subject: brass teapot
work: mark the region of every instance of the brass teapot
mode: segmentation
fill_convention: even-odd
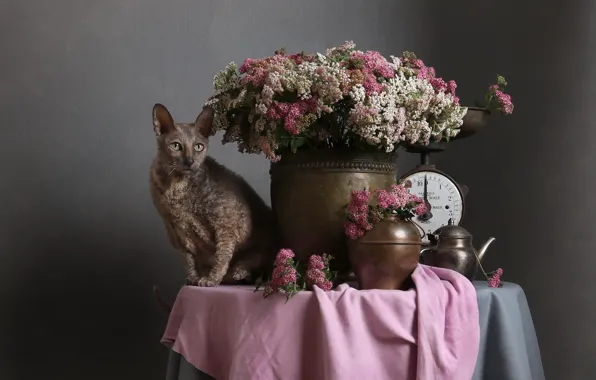
[[[448,225],[440,227],[432,234],[428,235],[429,239],[434,246],[427,248],[421,250],[420,263],[427,265],[455,270],[469,279],[473,280],[477,274],[479,263],[482,259],[488,247],[496,239],[492,237],[487,240],[477,252],[472,243],[472,235],[462,227],[453,224],[450,218]]]

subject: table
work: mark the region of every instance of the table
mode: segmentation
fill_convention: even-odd
[[[489,288],[486,282],[475,282],[477,293],[479,308],[481,339],[479,353],[473,380],[544,380],[545,378],[537,339],[533,322],[525,294],[519,285],[505,282],[502,288]]]
[[[480,342],[479,351],[473,378],[475,380],[545,380],[537,339],[524,291],[518,285],[506,282],[502,288],[489,288],[485,282],[474,282],[478,303],[480,327]],[[171,349],[170,352],[166,380],[206,380],[212,378],[194,367],[183,357]]]

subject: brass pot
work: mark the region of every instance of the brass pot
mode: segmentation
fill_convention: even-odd
[[[343,226],[346,219],[346,206],[350,200],[352,191],[375,188],[386,188],[396,183],[397,155],[378,152],[363,152],[352,149],[335,149],[307,150],[284,154],[279,162],[271,164],[271,202],[273,211],[277,219],[282,247],[293,249],[299,261],[313,254],[328,253],[336,259],[331,261],[332,268],[342,275],[349,273],[349,261],[347,256],[346,239]]]
[[[487,127],[490,114],[491,114],[489,110],[485,108],[475,107],[468,107],[468,110],[466,114],[463,119],[463,123],[458,134],[451,140],[457,140],[469,137],[481,131]]]
[[[372,230],[368,231],[360,238],[356,240],[348,239],[349,257],[357,279],[360,289],[402,289],[407,280],[418,264],[419,260],[421,244],[420,230],[410,221],[406,221],[395,218],[390,218],[377,223]]]

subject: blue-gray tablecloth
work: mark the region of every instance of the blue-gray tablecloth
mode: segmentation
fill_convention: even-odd
[[[481,331],[479,355],[473,380],[545,380],[536,334],[526,298],[522,288],[515,284],[505,282],[502,288],[489,288],[485,282],[475,282],[477,293],[480,316],[480,327]],[[170,351],[166,380],[206,380],[212,378],[195,368],[176,352]]]

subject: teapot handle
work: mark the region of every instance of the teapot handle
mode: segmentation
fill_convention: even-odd
[[[424,229],[417,223],[412,219],[410,219],[410,223],[411,221],[421,232],[421,236],[420,234],[421,239],[425,237],[426,235],[426,233]]]
[[[420,256],[422,257],[426,251],[432,250],[436,248],[436,246],[429,246],[431,247],[424,248],[420,250]]]

